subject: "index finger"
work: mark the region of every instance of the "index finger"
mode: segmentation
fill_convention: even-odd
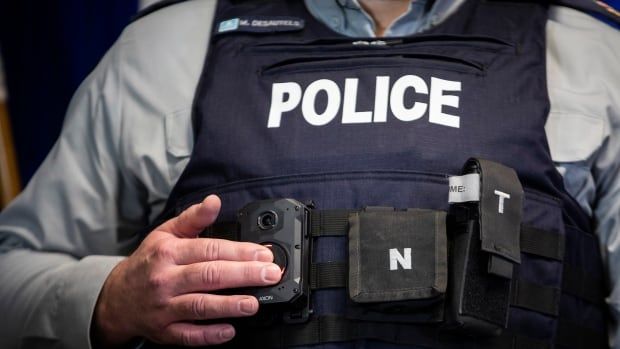
[[[182,239],[177,241],[175,245],[176,254],[175,259],[176,264],[181,265],[220,260],[235,261],[253,261],[272,262],[274,257],[271,251],[266,247],[258,244],[247,242],[240,242],[228,240],[208,238],[198,238],[194,239]]]

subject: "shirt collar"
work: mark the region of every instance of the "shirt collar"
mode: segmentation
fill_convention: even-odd
[[[374,21],[361,7],[358,0],[305,0],[306,6],[313,16],[337,32],[344,35],[355,37],[363,37],[374,36]],[[426,30],[438,24],[455,11],[465,0],[436,0],[428,13],[424,11],[426,0],[413,0],[408,12],[404,14],[395,21],[386,32],[386,36],[404,36],[414,34],[421,31]]]

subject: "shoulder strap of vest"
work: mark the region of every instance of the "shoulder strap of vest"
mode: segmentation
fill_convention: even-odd
[[[142,10],[137,13],[131,20],[131,22],[134,22],[150,14],[167,7],[183,2],[187,1],[189,0],[162,0],[148,6]]]
[[[601,15],[610,20],[620,25],[620,11],[616,9],[612,6],[608,4],[604,1],[584,0],[555,0],[551,2],[559,5],[573,8],[582,11],[595,14]]]
[[[185,2],[190,0],[160,0],[148,6],[140,11],[131,19],[130,23],[138,20],[142,18],[160,10],[179,3]],[[229,3],[233,4],[237,4],[253,2],[266,2],[270,0],[228,0]],[[223,1],[221,0],[210,0],[213,1]]]

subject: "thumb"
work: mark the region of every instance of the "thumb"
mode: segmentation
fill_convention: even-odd
[[[195,204],[186,209],[179,215],[167,221],[157,228],[158,231],[163,231],[174,235],[180,238],[194,238],[201,232],[215,221],[219,213],[221,206],[221,201],[219,197],[215,195],[208,195],[201,203]]]

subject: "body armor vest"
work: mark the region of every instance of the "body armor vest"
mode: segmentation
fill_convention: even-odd
[[[566,191],[549,153],[544,127],[549,109],[545,65],[545,26],[548,8],[539,2],[467,1],[451,16],[430,30],[412,36],[384,39],[346,37],[332,31],[308,12],[302,1],[219,1],[206,63],[196,93],[193,112],[195,144],[191,160],[172,191],[163,220],[214,193],[222,199],[221,223],[234,220],[236,211],[251,201],[272,198],[312,200],[319,209],[359,209],[368,205],[448,211],[448,176],[460,174],[462,165],[471,157],[488,159],[514,169],[525,191],[522,223],[536,230],[555,233],[565,252],[555,259],[524,252],[513,277],[541,291],[511,303],[506,333],[512,336],[499,339],[476,339],[435,330],[437,323],[397,323],[390,327],[398,330],[372,330],[386,323],[353,333],[346,327],[339,333],[327,319],[349,317],[347,291],[341,288],[316,289],[311,296],[312,315],[308,324],[278,325],[270,332],[252,333],[252,329],[239,328],[237,347],[259,347],[321,344],[320,348],[511,347],[606,347],[602,285],[603,275],[598,245],[590,219]],[[324,236],[313,240],[312,264],[347,261],[347,239],[343,236]],[[553,303],[543,310],[531,305],[538,296]],[[253,344],[241,344],[244,338],[252,338]],[[533,246],[545,243],[534,236]],[[304,334],[289,340],[297,330]]]

